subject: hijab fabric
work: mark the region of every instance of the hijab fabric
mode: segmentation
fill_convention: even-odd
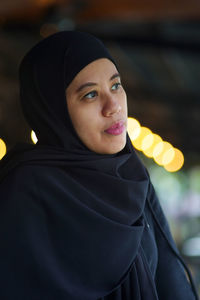
[[[122,299],[144,299],[153,300],[157,299],[152,283],[146,270],[144,258],[141,248],[141,240],[144,228],[144,220],[143,216],[149,183],[149,179],[146,171],[136,154],[127,135],[127,142],[125,147],[121,152],[111,155],[103,155],[92,152],[80,141],[72,125],[67,109],[65,90],[74,78],[85,66],[99,58],[107,58],[116,64],[101,41],[87,33],[72,31],[63,31],[55,34],[39,42],[24,58],[20,67],[20,92],[22,107],[27,121],[36,134],[39,140],[36,145],[23,145],[11,151],[1,162],[1,183],[6,192],[9,180],[15,182],[15,189],[18,189],[18,181],[22,180],[24,188],[30,187],[30,198],[35,195],[30,205],[34,205],[34,199],[40,199],[42,212],[36,221],[33,215],[28,219],[29,225],[24,230],[30,230],[27,234],[27,244],[15,240],[15,246],[10,242],[9,247],[19,247],[24,259],[19,266],[15,257],[10,261],[10,269],[14,263],[20,275],[15,277],[16,293],[20,293],[21,283],[20,279],[26,267],[27,249],[33,249],[36,263],[30,266],[29,272],[38,273],[44,280],[44,286],[37,283],[34,292],[30,282],[23,291],[23,297],[30,297],[31,293],[35,294],[36,299],[69,299],[73,300]],[[16,190],[14,198],[28,208],[29,203],[26,192]],[[49,237],[48,239],[41,229],[45,227]],[[34,214],[34,209],[29,209],[29,214]],[[7,264],[5,268],[9,269]]]

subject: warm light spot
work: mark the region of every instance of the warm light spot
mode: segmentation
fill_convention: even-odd
[[[146,136],[144,138],[142,142],[141,149],[143,151],[151,147],[153,143],[154,139],[154,136],[152,132],[151,134],[149,134]]]
[[[136,149],[141,151],[142,149],[142,143],[145,137],[150,134],[152,133],[150,129],[146,127],[140,127],[140,133],[138,137],[136,139],[132,140],[132,143],[133,145]]]
[[[134,140],[139,136],[140,132],[140,123],[134,118],[129,117],[128,120],[128,124],[127,129],[129,136],[132,142]]]
[[[179,149],[175,148],[173,148],[174,150],[174,157],[173,159],[169,164],[165,165],[164,166],[165,169],[170,172],[175,172],[177,171],[183,166],[184,162],[184,158],[183,154]]]
[[[136,140],[139,136],[141,132],[141,127],[137,127],[139,128],[136,128],[132,134],[130,136],[131,141],[132,141]]]
[[[153,153],[154,149],[158,143],[159,143],[163,140],[162,139],[159,135],[155,134],[153,134],[153,141],[152,145],[148,148],[144,150],[143,151],[143,152],[146,156],[151,158],[153,157]],[[148,136],[145,138],[146,139]]]
[[[157,143],[155,147],[154,146],[153,154],[153,158],[157,157],[162,153],[164,145],[163,147],[163,141],[162,141],[158,143]]]
[[[0,158],[1,160],[6,153],[6,146],[5,142],[1,139],[0,140]]]
[[[158,165],[163,165],[163,160],[164,154],[170,149],[174,147],[169,143],[167,142],[161,142],[157,144],[154,149],[153,153],[153,157],[155,161]]]
[[[36,135],[34,131],[32,129],[31,134],[31,138],[34,144],[36,144],[38,140]]]
[[[167,171],[172,172],[179,170],[182,166],[184,162],[184,157],[180,150],[173,147],[169,142],[163,141],[159,135],[153,133],[149,128],[141,126],[138,120],[134,119],[136,118],[128,117],[128,123],[127,130],[132,143],[135,149],[140,150],[138,151],[143,151],[143,154],[150,158],[153,158],[155,162],[159,165],[164,167]]]
[[[170,150],[165,151],[164,155],[163,153],[162,163],[163,165],[167,165],[168,164],[173,160],[175,153],[173,146],[172,148],[168,149]]]

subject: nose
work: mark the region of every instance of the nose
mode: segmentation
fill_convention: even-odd
[[[114,96],[109,96],[111,97],[107,97],[107,98],[104,105],[102,112],[103,116],[105,117],[109,117],[114,115],[115,114],[119,113],[122,109],[121,105],[119,104],[118,100],[116,100]]]

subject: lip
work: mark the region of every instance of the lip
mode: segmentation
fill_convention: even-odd
[[[120,135],[125,129],[125,124],[124,124],[125,122],[121,120],[121,121],[116,122],[107,129],[106,128],[105,132],[112,135]]]

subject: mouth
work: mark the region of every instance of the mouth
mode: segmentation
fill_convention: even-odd
[[[125,129],[125,126],[124,121],[119,121],[115,123],[112,126],[105,130],[105,132],[111,135],[119,135],[123,133]]]

